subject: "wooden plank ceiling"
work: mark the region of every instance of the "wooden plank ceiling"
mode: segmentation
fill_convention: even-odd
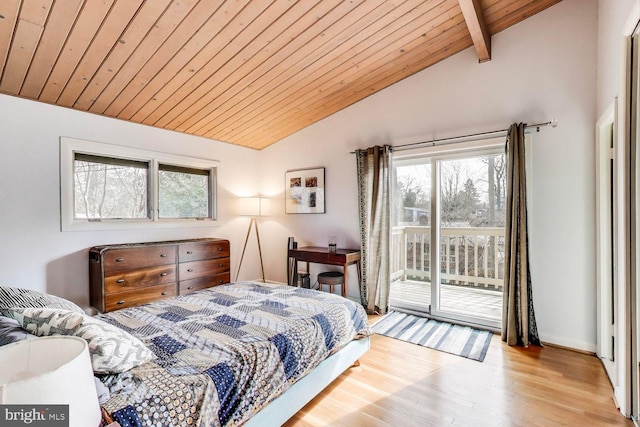
[[[20,97],[261,149],[390,85],[475,44],[480,62],[491,59],[490,37],[560,1],[558,0],[150,0],[1,0],[0,5],[0,92]]]

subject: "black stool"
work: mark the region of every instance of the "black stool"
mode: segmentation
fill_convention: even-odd
[[[344,286],[344,275],[342,272],[334,271],[329,271],[327,272],[323,272],[318,274],[317,278],[319,286],[319,290],[323,291],[322,286],[328,284],[330,293],[334,293],[334,286],[338,285],[339,286]]]

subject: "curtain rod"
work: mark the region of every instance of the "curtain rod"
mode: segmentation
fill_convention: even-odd
[[[464,135],[460,136],[436,139],[430,141],[426,141],[403,144],[392,146],[392,151],[401,151],[411,149],[417,146],[431,146],[431,147],[451,144],[471,141],[492,135],[497,136],[508,133],[509,128],[485,132]],[[538,133],[541,127],[550,126],[555,128],[558,124],[557,120],[554,119],[548,122],[525,125],[525,129],[530,128],[535,128]],[[349,153],[355,155],[355,151]]]

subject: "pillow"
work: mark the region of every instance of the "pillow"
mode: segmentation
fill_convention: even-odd
[[[124,372],[154,358],[154,354],[138,339],[125,331],[95,318],[83,314],[70,311],[47,308],[17,308],[11,310],[13,318],[26,330],[37,336],[66,335],[73,335],[85,339],[88,345],[94,373],[104,374]]]
[[[66,310],[79,313],[85,313],[82,309],[72,302],[62,298],[32,290],[20,288],[4,287],[0,286],[0,314],[11,318],[10,309],[17,308],[45,307],[50,308]]]
[[[0,316],[0,346],[28,339],[35,338],[35,336],[29,333],[20,327],[20,325],[15,319],[7,317]]]

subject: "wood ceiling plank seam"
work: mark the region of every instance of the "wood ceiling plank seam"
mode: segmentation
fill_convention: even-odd
[[[208,53],[213,45],[212,41],[244,8],[239,2],[233,2],[230,8],[228,2],[223,4],[220,13],[215,14],[193,38],[187,47],[183,49],[164,67],[163,71],[150,81],[119,115],[120,118],[137,122],[141,122],[145,113],[143,109],[155,101],[159,91],[167,87],[172,79],[177,79],[178,73],[182,70],[192,71],[188,67],[193,65],[197,58],[207,58],[206,62],[210,59]]]
[[[333,104],[324,104],[321,110],[312,119],[311,123],[321,120],[331,114],[331,111],[339,111],[365,98],[371,94],[373,90],[381,90],[425,68],[449,57],[449,51],[459,52],[472,46],[470,35],[460,32],[460,39],[453,43],[449,44],[444,53],[431,58],[427,61],[417,62],[418,66],[412,66],[404,65],[399,71],[392,73],[378,81],[365,85],[361,88],[354,89],[355,93],[349,97],[342,95],[335,96]],[[308,123],[298,124],[291,123],[289,127],[275,132],[267,133],[267,130],[261,129],[262,135],[270,135],[270,141],[274,143],[308,125]]]
[[[287,48],[285,55],[292,51],[299,49],[299,43],[293,43],[303,39],[302,35],[318,20],[314,19],[316,8],[311,13],[311,20],[307,15],[299,17],[288,29],[286,27],[278,34],[273,37],[269,45],[273,47],[268,56],[265,51],[260,50],[258,55],[254,56],[251,62],[246,62],[240,65],[234,72],[234,77],[237,72],[237,78],[229,84],[219,88],[215,81],[211,82],[208,86],[213,86],[212,90],[207,90],[207,95],[199,101],[200,110],[182,123],[178,129],[184,131],[210,116],[213,111],[243,88],[249,86],[257,77],[253,74],[263,75],[274,67],[270,62],[274,58],[282,56]],[[295,37],[288,36],[292,28],[296,28]],[[371,5],[375,3],[370,1],[361,3]],[[328,3],[320,1],[319,6]],[[291,21],[291,17],[286,17],[287,21]],[[278,41],[282,35],[283,42]],[[259,62],[255,66],[253,62]],[[309,62],[314,60],[310,57]]]
[[[315,91],[317,93],[285,108],[278,106],[269,112],[270,115],[265,118],[265,123],[278,122],[280,117],[286,114],[292,114],[297,117],[300,116],[299,111],[311,111],[312,105],[323,102],[328,98],[338,93],[343,93],[342,89],[331,91],[333,86],[329,82]],[[412,45],[407,45],[408,41],[400,39],[386,51],[385,60],[391,63],[402,62],[393,60],[399,55],[407,57],[407,52],[412,52],[416,50]],[[375,71],[371,65],[370,67],[358,70],[350,75],[344,77],[345,81],[348,78],[354,85],[366,78],[374,78],[379,71]],[[413,37],[411,34],[406,37],[412,37],[409,43],[416,45],[422,44],[422,40],[418,37]],[[374,58],[376,64],[381,63],[379,53]],[[460,16],[456,21],[459,25],[464,22]],[[423,47],[416,54],[424,56]],[[288,120],[280,120],[286,123]],[[350,85],[342,85],[345,87]]]
[[[104,20],[87,50],[91,55],[84,54],[57,100],[57,105],[72,107],[87,86],[95,74],[105,62],[131,23],[142,7],[145,0],[128,0],[114,3],[109,13]]]
[[[20,91],[20,96],[32,99],[37,99],[42,91],[46,81],[56,63],[58,57],[64,46],[71,28],[77,17],[82,7],[83,0],[71,0],[59,1],[54,1],[51,12],[45,24],[44,31],[24,82]]]
[[[286,48],[291,49],[294,41],[299,39],[300,34],[313,22],[317,21],[318,7],[327,6],[329,2],[315,1],[314,3],[308,2],[296,4],[265,30],[263,37],[269,40],[261,46],[256,47],[257,53],[250,56],[249,60],[242,62],[235,67],[232,60],[225,66],[234,67],[230,72],[230,78],[225,79],[225,85],[216,82],[220,77],[220,73],[207,80],[198,90],[205,90],[205,95],[178,116],[178,119],[190,115],[180,123],[176,130],[185,131],[194,124],[209,116],[220,103],[219,99],[228,94],[230,90],[239,86],[246,86],[251,83],[253,74],[264,72],[263,69],[272,59]],[[284,25],[277,23],[282,20],[286,21]],[[258,38],[251,42],[254,44]],[[198,111],[193,112],[197,107]]]
[[[264,38],[269,42],[269,37],[265,37],[265,32],[269,31],[282,15],[292,8],[296,4],[286,0],[276,0],[248,26],[222,52],[222,65],[217,68],[216,72],[203,80],[188,94],[171,108],[156,124],[161,127],[181,131],[179,125],[188,118],[188,115],[202,107],[200,100],[207,96],[208,92],[214,90],[216,86],[226,84],[226,79],[234,73],[240,65],[250,60],[252,56],[259,55],[260,50],[265,44]]]
[[[20,12],[14,34],[14,39],[17,43],[12,43],[5,66],[10,72],[4,75],[0,87],[0,91],[14,95],[18,95],[23,84],[41,38],[44,31],[44,27],[54,0],[40,0],[25,3]]]
[[[331,55],[340,54],[334,59],[326,55],[330,52],[324,52],[312,45],[312,47],[323,55],[319,58],[306,53],[299,58],[295,57],[296,63],[287,65],[282,75],[268,81],[260,87],[256,86],[254,92],[276,94],[270,98],[262,97],[257,100],[253,99],[249,104],[245,104],[243,99],[241,109],[243,118],[250,122],[250,117],[255,115],[255,111],[269,102],[273,103],[278,102],[286,104],[291,93],[297,93],[310,84],[307,80],[315,81],[327,73],[321,69],[314,71],[307,77],[307,73],[302,73],[310,66],[308,58],[313,58],[313,62],[322,66],[332,62],[337,62],[341,65],[360,54],[368,48],[375,45],[381,40],[388,44],[390,31],[399,23],[412,22],[425,16],[429,16],[442,5],[446,1],[436,1],[432,7],[423,2],[401,15],[395,20],[383,27],[385,31],[374,31],[367,37],[353,45],[346,43],[331,51]],[[223,131],[227,132],[233,130],[227,119],[234,120],[232,115],[216,124],[215,128],[206,133],[211,134],[216,134]],[[283,81],[288,83],[286,90],[279,89]],[[416,17],[409,16],[417,11],[421,14]],[[366,34],[371,25],[360,31]],[[233,126],[236,121],[230,122]],[[374,29],[376,24],[372,23]]]
[[[271,115],[262,118],[258,125],[248,126],[241,134],[233,136],[240,139],[249,132],[258,132],[262,134],[267,134],[267,129],[274,126],[278,123],[289,123],[294,129],[301,123],[312,123],[299,112],[305,110],[305,116],[311,116],[313,112],[313,105],[321,105],[336,97],[347,97],[344,89],[333,92],[326,92],[331,88],[331,84],[326,84],[327,89],[293,103],[287,109],[281,108],[272,110]],[[390,67],[397,66],[393,64],[403,65],[403,61],[396,60],[399,55],[408,58],[415,56],[424,57],[423,53],[429,44],[420,37],[415,37],[413,41],[414,46],[407,48],[402,52],[401,46],[407,46],[407,42],[403,39],[393,44],[386,55],[378,57],[370,67],[361,69],[349,76],[348,80],[359,86],[364,86],[366,91],[370,81],[377,78],[379,74],[385,75]],[[453,28],[458,32],[467,33],[463,18],[460,16]],[[440,33],[436,39],[445,39],[448,33]],[[350,88],[350,92],[357,89],[351,89],[352,85],[343,85]],[[296,117],[295,121],[290,117]]]
[[[181,83],[178,87],[170,86],[165,87],[156,96],[163,99],[153,112],[146,117],[142,123],[160,127],[157,123],[178,103],[193,91],[203,81],[218,70],[227,61],[234,42],[238,43],[238,36],[246,37],[245,29],[267,8],[275,1],[268,2],[250,2],[233,21],[218,34],[219,43],[215,44],[215,49],[212,56],[208,57],[203,65],[199,67],[194,67],[195,72],[189,72],[186,66],[186,72],[182,72],[179,79]],[[167,96],[168,91],[172,92]]]
[[[459,4],[461,9],[478,55],[479,62],[489,61],[491,58],[491,36],[488,31],[485,21],[484,14],[480,0],[459,0]]]
[[[277,70],[287,68],[283,64],[290,58],[304,56],[310,64],[315,62],[315,55],[320,55],[320,48],[327,50],[330,44],[340,45],[337,40],[339,33],[332,37],[327,33],[326,28],[311,31],[318,19],[303,31],[297,36],[257,67],[252,70],[241,79],[227,89],[217,97],[209,102],[203,111],[207,117],[202,117],[192,126],[188,121],[183,124],[185,132],[199,134],[204,133],[203,129],[245,98],[239,94],[243,92],[254,93],[247,88],[254,88],[259,79],[266,78],[274,74],[279,74]],[[366,14],[368,16],[375,13],[382,14],[389,14],[390,3],[385,1]],[[329,40],[320,47],[315,48],[313,42],[317,39],[315,33],[322,33]],[[218,115],[212,116],[213,111],[217,111]],[[303,20],[300,25],[308,25]],[[374,2],[365,2],[370,6]],[[357,26],[357,21],[352,25]]]
[[[151,31],[158,20],[172,4],[172,0],[145,0],[144,4],[137,12],[133,18],[127,25],[119,40],[123,40],[125,43],[117,42],[111,50],[73,105],[73,108],[88,112],[107,85],[122,66],[135,51],[144,38]]]
[[[499,32],[494,27],[496,22],[504,18],[505,16],[510,15],[527,6],[527,4],[521,4],[519,0],[502,0],[486,7],[484,10],[485,21],[490,28],[489,29],[492,34]],[[550,0],[541,0],[533,2],[526,0],[529,6],[536,8],[544,7]],[[556,2],[559,0],[551,0]]]
[[[378,50],[389,49],[389,45],[395,42],[400,37],[405,37],[409,33],[423,31],[424,26],[440,19],[453,5],[455,0],[436,3],[432,8],[416,8],[404,15],[399,19],[385,27],[385,32],[379,32],[368,38],[355,47],[351,47],[343,54],[338,56],[333,62],[338,64],[328,71],[321,69],[309,74],[300,72],[295,76],[288,79],[289,85],[285,90],[270,88],[275,94],[270,100],[263,99],[263,102],[254,102],[252,106],[259,105],[260,111],[257,115],[264,115],[265,109],[269,110],[286,108],[289,103],[288,97],[293,93],[315,90],[322,84],[323,77],[329,73],[336,78],[342,79],[348,72],[353,72],[351,63],[360,63],[365,59],[372,56],[369,49],[372,45]],[[234,126],[226,126],[224,136],[235,131]],[[417,17],[411,14],[415,11],[421,11]],[[252,108],[252,115],[255,115],[256,108]],[[405,24],[397,27],[397,21]],[[242,112],[247,115],[247,110]],[[397,35],[393,39],[393,34]]]
[[[358,101],[363,99],[372,94],[372,86],[376,86],[376,91],[389,86],[425,68],[449,57],[450,50],[456,53],[472,46],[472,42],[468,33],[464,29],[465,24],[460,23],[461,28],[457,32],[460,36],[457,40],[450,44],[445,53],[430,58],[419,60],[411,68],[403,63],[398,65],[399,70],[395,72],[386,74],[382,79],[375,82],[367,81],[353,89],[354,94],[348,97],[341,94],[334,97],[333,105],[325,103],[323,107],[325,113],[318,113],[308,122],[303,123],[291,121],[289,127],[282,129],[271,131],[264,128],[256,130],[254,134],[263,136],[266,141],[264,146],[267,146],[278,141],[307,126],[331,115],[331,111],[339,111]],[[243,146],[251,140],[248,136],[243,139],[238,139],[235,143]],[[417,53],[413,56],[419,56]]]
[[[205,80],[190,94],[174,107],[181,111],[165,127],[176,130],[182,131],[182,123],[190,120],[193,115],[198,113],[215,97],[219,90],[223,90],[227,86],[243,76],[246,68],[257,62],[259,64],[265,60],[271,53],[269,47],[276,43],[278,35],[286,31],[292,31],[291,27],[287,30],[287,24],[283,26],[281,20],[286,15],[289,21],[296,22],[313,3],[311,1],[294,3],[284,2],[278,6],[275,2],[270,8],[265,10],[252,24],[262,29],[248,42],[212,75]],[[260,19],[266,20],[268,25],[259,24]]]
[[[374,60],[377,55],[397,54],[409,40],[415,40],[416,35],[422,39],[423,27],[428,24],[421,19],[439,22],[447,22],[451,20],[446,12],[458,3],[450,2],[444,6],[448,9],[437,8],[438,12],[433,15],[427,11],[421,15],[415,17],[410,21],[390,34],[386,34],[381,44],[376,42],[377,52],[372,52],[368,49],[363,50],[352,57],[347,58],[335,67],[324,74],[331,73],[331,77],[342,86],[351,79],[353,75],[365,75],[369,72],[367,68],[356,69],[352,64],[362,64],[368,59]],[[323,92],[329,90],[333,85],[332,81],[328,81],[321,76],[309,75],[308,80],[300,80],[300,85],[293,88],[296,92],[314,94],[309,96],[314,98],[324,96]],[[273,114],[281,115],[303,102],[303,97],[297,97],[294,102],[288,101],[286,91],[277,91],[278,102],[269,104],[259,112],[259,116],[273,118]],[[255,125],[236,126],[236,129],[245,129],[250,133]],[[227,140],[239,135],[236,130],[234,134],[226,133],[223,140]],[[253,123],[258,123],[255,119]]]
[[[189,15],[174,32],[175,36],[168,39],[152,56],[149,60],[125,87],[118,98],[114,100],[104,114],[114,117],[123,118],[119,115],[130,103],[158,74],[162,72],[169,63],[174,60],[179,53],[193,40],[195,35],[201,32],[208,22],[218,11],[222,7],[222,3],[218,0],[202,0],[192,10]],[[167,56],[170,58],[162,64],[160,62]]]
[[[174,76],[170,82],[158,90],[149,104],[149,107],[145,106],[135,114],[132,120],[141,123],[152,125],[169,111],[173,105],[185,96],[181,91],[184,86],[190,83],[195,84],[194,74],[207,72],[212,73],[216,71],[209,69],[216,66],[216,60],[225,47],[270,4],[265,2],[255,3],[247,2],[243,8],[219,31],[213,40],[192,59]],[[190,87],[187,93],[194,88]]]
[[[55,104],[60,95],[66,86],[70,78],[83,57],[96,34],[113,5],[113,0],[106,0],[102,1],[85,1],[77,17],[53,68],[46,81],[43,89],[38,98],[39,101]]]
[[[133,50],[126,60],[110,77],[106,84],[89,109],[89,111],[103,115],[109,105],[117,98],[127,84],[135,75],[145,65],[164,42],[172,35],[175,30],[197,4],[199,0],[182,0],[173,1]]]
[[[535,2],[524,6],[510,13],[494,23],[494,27],[488,24],[489,29],[493,34],[498,33],[542,11],[556,4],[562,0],[541,0],[543,3]]]
[[[12,44],[14,39],[15,32],[20,11],[22,4],[22,0],[6,0],[1,3],[0,15],[2,16],[0,23],[0,84],[2,83],[4,75],[6,61]]]

